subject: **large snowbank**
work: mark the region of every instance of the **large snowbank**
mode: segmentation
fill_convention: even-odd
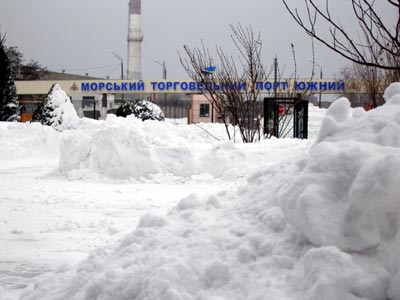
[[[383,269],[390,264],[386,257],[398,257],[398,247],[393,243],[399,232],[400,192],[400,83],[391,85],[385,92],[386,104],[367,113],[360,109],[351,110],[348,100],[344,98],[335,101],[328,110],[316,143],[311,149],[309,159],[302,165],[294,182],[281,193],[281,201],[284,213],[288,220],[316,246],[335,246],[344,251],[354,251],[361,253],[376,252],[384,258],[379,268]],[[389,296],[393,299],[400,299],[400,291],[398,287],[400,283],[399,262],[396,258],[391,268],[392,278]]]
[[[315,244],[320,246],[335,245],[344,250],[361,251],[378,246],[386,239],[393,239],[397,232],[400,203],[400,177],[397,173],[400,169],[400,107],[399,96],[393,96],[385,105],[367,113],[357,109],[351,110],[349,101],[344,98],[335,101],[328,110],[316,143],[311,150],[309,159],[289,190],[282,195],[282,203],[286,216]]]
[[[240,144],[235,144],[231,141],[217,141],[225,135],[223,124],[213,125],[220,130],[207,130],[207,124],[195,125],[177,125],[149,120],[143,123],[140,119],[129,116],[124,118],[109,115],[106,121],[81,125],[79,130],[63,132],[60,149],[60,172],[70,178],[78,178],[92,172],[111,178],[124,179],[133,178],[137,179],[150,177],[157,174],[170,175],[187,178],[205,173],[215,177],[233,176],[234,172],[238,176],[249,169],[249,164],[256,165],[262,160],[264,155],[261,151],[249,152],[250,145],[245,148]],[[291,142],[289,141],[280,141],[276,144]],[[264,142],[266,149],[268,143]]]
[[[6,161],[24,159],[58,159],[59,155],[59,134],[53,128],[36,123],[24,123],[4,122],[0,122],[0,160]]]
[[[192,194],[180,200],[174,209],[167,215],[150,212],[143,215],[134,231],[128,235],[113,249],[99,249],[74,268],[65,266],[49,277],[44,277],[30,289],[26,290],[22,299],[69,299],[73,300],[110,299],[161,299],[178,300],[182,299],[215,300],[263,299],[267,294],[276,299],[295,299],[300,293],[287,288],[286,280],[289,270],[293,268],[299,251],[296,240],[301,240],[301,236],[289,228],[284,235],[286,223],[277,207],[273,206],[248,212],[250,201],[240,204],[236,192],[225,192],[207,197],[202,197]],[[274,233],[281,233],[283,238],[277,239]],[[232,200],[240,206],[233,208]]]

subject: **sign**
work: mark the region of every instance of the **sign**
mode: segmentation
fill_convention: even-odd
[[[206,66],[202,72],[206,74],[214,74],[216,71],[216,66],[208,66],[207,68]]]
[[[228,85],[215,82],[197,83],[189,80],[177,81],[168,80],[156,81],[107,80],[65,80],[49,81],[15,81],[18,95],[28,94],[47,94],[53,84],[58,83],[67,94],[119,94],[117,93],[138,94],[171,93],[202,93],[208,90],[215,90],[222,91],[235,90],[244,91],[252,86],[246,82],[235,82]],[[268,80],[256,82],[254,88],[262,94],[272,93],[275,89],[280,93],[291,92],[300,93],[306,91],[315,94],[330,94],[364,93],[362,81],[350,81],[346,82],[332,79],[325,80],[281,80],[277,82]]]

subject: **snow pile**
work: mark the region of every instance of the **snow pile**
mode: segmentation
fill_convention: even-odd
[[[183,125],[177,126],[150,120],[143,122],[139,119],[129,116],[125,118],[118,118],[110,114],[105,122],[82,124],[79,130],[63,132],[60,147],[60,160],[59,169],[61,173],[73,178],[78,178],[84,174],[95,172],[107,177],[121,179],[149,177],[155,174],[169,174],[180,177],[186,177],[207,173],[215,177],[223,176],[229,170],[242,170],[249,169],[242,163],[247,153],[240,150],[241,145],[235,145],[232,141],[220,142],[216,141],[212,136],[205,131],[193,125]],[[258,164],[258,157],[252,158],[254,164]]]
[[[62,132],[66,139],[74,142],[63,146],[77,147],[73,144],[91,145],[93,136],[99,137],[108,129],[126,127],[126,131],[141,135],[145,142],[152,145],[149,149],[154,149],[163,144],[168,147],[185,146],[194,155],[192,159],[215,169],[211,172],[221,173],[226,182],[215,177],[212,184],[223,183],[227,187],[221,187],[222,192],[212,195],[193,193],[188,189],[188,195],[177,200],[176,206],[166,215],[153,208],[141,217],[133,231],[111,248],[100,249],[91,253],[89,257],[75,267],[62,266],[54,273],[43,277],[24,292],[22,299],[39,299],[44,300],[67,299],[75,300],[82,299],[136,299],[151,300],[165,299],[222,300],[263,299],[267,293],[277,299],[297,299],[300,293],[291,289],[293,282],[286,283],[288,275],[303,251],[304,238],[288,226],[273,194],[282,181],[284,172],[270,167],[270,163],[288,157],[294,157],[306,152],[308,141],[273,139],[260,144],[236,145],[229,142],[209,143],[215,140],[196,126],[176,126],[158,122],[144,122],[130,117],[126,118],[111,118],[96,125],[92,122],[82,122],[81,130]],[[238,176],[246,164],[252,170],[263,165],[269,175],[254,174],[249,180],[249,185],[243,186],[244,180]],[[78,165],[90,156],[90,152],[81,150],[63,158],[74,160]],[[241,161],[237,168],[222,172],[223,166],[233,160]],[[110,196],[110,203],[118,203],[120,194]],[[176,160],[172,151],[166,158],[172,161]],[[192,178],[192,183],[197,185],[199,176]],[[164,197],[160,197],[158,205],[163,206]],[[218,129],[211,132],[219,136]],[[213,126],[209,125],[206,129],[211,130]],[[266,190],[270,193],[270,197],[266,196]]]
[[[51,127],[43,126],[37,123],[20,123],[0,122],[0,159],[5,161],[21,159],[58,159],[59,153],[59,134],[53,129]]]
[[[294,271],[295,275],[291,278],[296,281],[294,286],[301,292],[300,299],[348,300],[363,299],[386,300],[389,280],[389,274],[384,268],[375,266],[369,270],[365,265],[372,264],[373,266],[373,261],[369,261],[365,258],[364,267],[357,263],[357,258],[349,254],[342,252],[336,247],[328,246],[330,247],[312,248],[307,251],[296,265]]]
[[[398,96],[393,96],[384,106],[367,113],[360,109],[351,110],[349,101],[344,98],[335,101],[328,110],[316,143],[311,149],[310,158],[299,176],[289,190],[282,195],[282,203],[286,216],[315,244],[320,246],[335,245],[344,250],[353,251],[363,251],[370,248],[379,246],[383,239],[393,239],[397,231],[397,223],[400,205],[400,178],[397,174],[400,167],[400,107],[396,100]]]
[[[386,105],[366,113],[361,109],[351,110],[349,101],[344,98],[335,101],[328,110],[316,143],[311,149],[309,159],[302,164],[296,179],[288,188],[283,188],[280,195],[283,211],[288,220],[316,246],[334,246],[344,251],[356,251],[360,253],[368,253],[368,251],[377,251],[382,257],[392,255],[396,257],[396,248],[393,244],[399,229],[400,197],[400,138],[400,83],[391,85],[385,92]],[[400,262],[397,262],[392,270],[391,299],[400,299],[400,292],[398,288],[400,281]],[[384,270],[388,262],[386,258],[379,264]]]
[[[267,234],[274,231],[266,227],[264,236],[258,227],[261,222],[255,222],[254,216],[239,215],[247,208],[240,205],[240,212],[231,209],[229,198],[236,198],[234,194],[220,194],[203,198],[193,194],[182,199],[174,209],[166,216],[150,212],[142,216],[136,229],[128,235],[112,250],[97,250],[75,268],[64,267],[50,277],[45,277],[25,292],[21,299],[40,299],[44,300],[67,299],[76,300],[109,299],[176,300],[221,300],[262,299],[267,294],[272,295],[277,299],[295,299],[294,294],[282,287],[286,276],[295,261],[296,251],[292,250],[296,240],[296,233],[288,234],[291,240],[285,244],[292,247],[282,247],[277,239],[271,240]],[[279,214],[275,207],[275,213],[270,212],[270,217],[264,219],[279,219]],[[257,223],[253,227],[250,222]]]
[[[59,131],[62,131],[68,129],[74,129],[78,127],[79,123],[79,118],[76,112],[70,99],[66,94],[61,88],[59,84],[54,84],[50,90],[47,96],[39,107],[34,113],[32,121],[40,122],[41,124],[50,126]]]

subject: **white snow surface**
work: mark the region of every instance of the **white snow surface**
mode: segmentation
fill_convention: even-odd
[[[125,118],[109,115],[106,121],[99,126],[94,127],[88,126],[78,130],[64,132],[61,137],[59,170],[69,178],[76,178],[96,174],[110,178],[129,179],[153,178],[155,175],[160,176],[166,175],[183,178],[190,178],[197,175],[206,174],[213,177],[239,176],[249,171],[248,164],[257,165],[264,155],[261,151],[247,151],[255,147],[249,146],[244,149],[242,145],[237,145],[230,141],[223,141],[216,143],[216,139],[208,133],[194,125],[178,125],[156,121],[148,120],[144,122],[132,116]],[[218,128],[219,139],[224,139],[224,127],[221,123],[214,126]],[[202,124],[203,127],[211,125]]]
[[[36,159],[54,159],[59,157],[59,145],[60,135],[51,127],[47,126],[43,126],[39,123],[24,123],[4,122],[0,122],[0,162],[2,161]]]
[[[105,121],[81,120],[77,130],[68,130],[61,133],[24,125],[0,125],[0,139],[4,144],[3,154],[10,157],[0,169],[0,222],[7,218],[6,231],[0,230],[4,238],[0,244],[0,263],[26,258],[38,244],[42,258],[30,259],[37,265],[47,259],[60,263],[49,264],[30,281],[26,279],[16,293],[10,292],[10,275],[6,276],[8,283],[0,294],[8,300],[18,294],[25,300],[41,299],[102,300],[108,299],[229,300],[255,299],[354,300],[359,299],[400,300],[399,217],[400,184],[398,175],[400,164],[400,90],[392,85],[385,95],[391,95],[382,107],[366,112],[351,108],[346,98],[336,101],[327,112],[316,141],[282,140],[273,139],[256,144],[236,144],[224,140],[224,127],[216,124],[201,124],[203,130],[196,126],[110,117]],[[11,154],[16,145],[24,144],[20,139],[32,145],[34,155],[45,168],[41,172],[32,161],[20,162],[26,156],[22,148]],[[47,232],[40,222],[29,224],[29,217],[19,224],[14,214],[25,216],[41,212],[40,219],[47,225]],[[27,183],[31,186],[18,191],[14,187]],[[55,248],[68,258],[57,256]],[[59,152],[50,150],[59,143]],[[5,282],[0,269],[0,284]],[[28,138],[29,130],[37,132]],[[30,174],[39,171],[39,177]]]
[[[344,251],[373,255],[380,261],[379,266],[374,272],[382,275],[382,279],[387,278],[380,284],[381,288],[387,285],[390,276],[390,290],[379,297],[383,298],[400,299],[399,288],[399,274],[398,245],[394,242],[399,234],[400,193],[400,92],[399,83],[391,85],[385,92],[386,104],[367,113],[360,109],[351,110],[349,101],[344,98],[335,101],[328,110],[316,142],[310,149],[310,156],[301,166],[292,185],[280,192],[281,205],[286,219],[302,233],[316,246],[334,246]],[[395,262],[389,261],[392,256]]]

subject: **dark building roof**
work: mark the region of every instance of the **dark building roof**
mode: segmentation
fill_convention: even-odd
[[[21,66],[18,72],[15,76],[15,80],[74,80],[101,79],[103,78],[85,76],[83,75],[71,74],[62,72],[58,72],[50,71],[46,69],[33,67],[28,65],[29,66]]]
[[[77,80],[94,79],[92,80],[98,79],[102,79],[104,78],[85,76],[83,75],[71,74],[60,72],[47,71],[40,79],[43,80]]]

